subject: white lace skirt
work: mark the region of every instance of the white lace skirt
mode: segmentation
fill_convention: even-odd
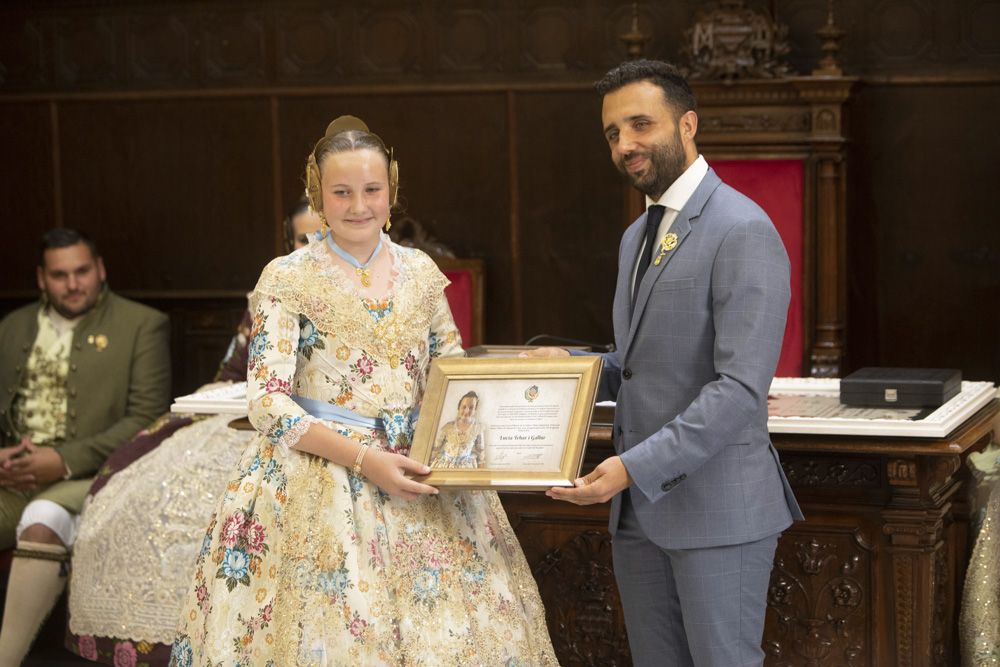
[[[238,431],[228,427],[232,415],[218,415],[196,422],[177,431],[156,448],[115,475],[84,507],[78,539],[74,547],[69,603],[71,632],[78,634],[170,644],[175,637],[179,615],[187,594],[204,534],[229,480],[236,475],[238,462],[245,447],[258,435],[253,431]]]

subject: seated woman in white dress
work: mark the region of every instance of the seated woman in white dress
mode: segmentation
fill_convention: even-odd
[[[254,320],[248,379],[249,419],[261,433],[244,452],[237,475],[224,491],[199,555],[170,663],[182,667],[197,665],[551,665],[556,664],[535,582],[495,492],[440,492],[407,476],[426,474],[431,470],[407,457],[431,358],[462,353],[459,336],[444,295],[445,278],[426,254],[394,244],[381,231],[396,195],[397,167],[381,140],[356,118],[343,116],[332,123],[307,162],[307,189],[313,208],[324,214],[329,231],[325,239],[272,262],[263,272],[251,299]]]
[[[242,452],[255,432],[230,429],[231,415],[199,416],[168,414],[117,451],[99,471],[82,514],[80,530],[74,548],[70,588],[67,648],[84,658],[111,665],[146,663],[150,667],[167,664],[178,618],[194,568],[195,557],[221,491],[232,476]],[[215,379],[222,382],[245,381],[247,372],[247,344],[252,323],[248,313],[240,324]],[[306,244],[310,234],[318,230],[322,223],[303,198],[284,221],[286,248],[289,252]]]

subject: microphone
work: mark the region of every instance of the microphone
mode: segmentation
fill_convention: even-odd
[[[616,348],[614,343],[604,344],[595,342],[576,339],[552,335],[543,333],[531,337],[523,344],[528,345],[536,344],[540,341],[547,341],[559,344],[564,344],[584,346],[603,352],[614,352]]]

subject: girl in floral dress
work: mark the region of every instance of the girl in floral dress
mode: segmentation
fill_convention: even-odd
[[[248,375],[249,415],[261,436],[243,453],[238,474],[229,484],[207,531],[170,663],[187,665],[556,665],[535,583],[495,492],[439,492],[406,476],[430,471],[407,456],[430,361],[435,357],[461,353],[460,340],[443,293],[446,280],[426,254],[393,244],[381,231],[396,195],[397,167],[383,144],[359,119],[343,116],[332,123],[307,162],[307,190],[313,207],[324,215],[329,231],[324,239],[266,266],[250,301],[254,318]]]

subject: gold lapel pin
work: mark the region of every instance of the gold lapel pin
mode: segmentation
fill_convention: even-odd
[[[102,351],[108,346],[109,342],[108,337],[103,334],[99,334],[95,336],[93,335],[88,335],[87,340],[88,344],[94,345],[98,351]]]
[[[654,262],[654,266],[658,266],[666,254],[668,252],[672,250],[677,246],[678,238],[676,234],[672,232],[666,234],[661,241],[660,250]]]

